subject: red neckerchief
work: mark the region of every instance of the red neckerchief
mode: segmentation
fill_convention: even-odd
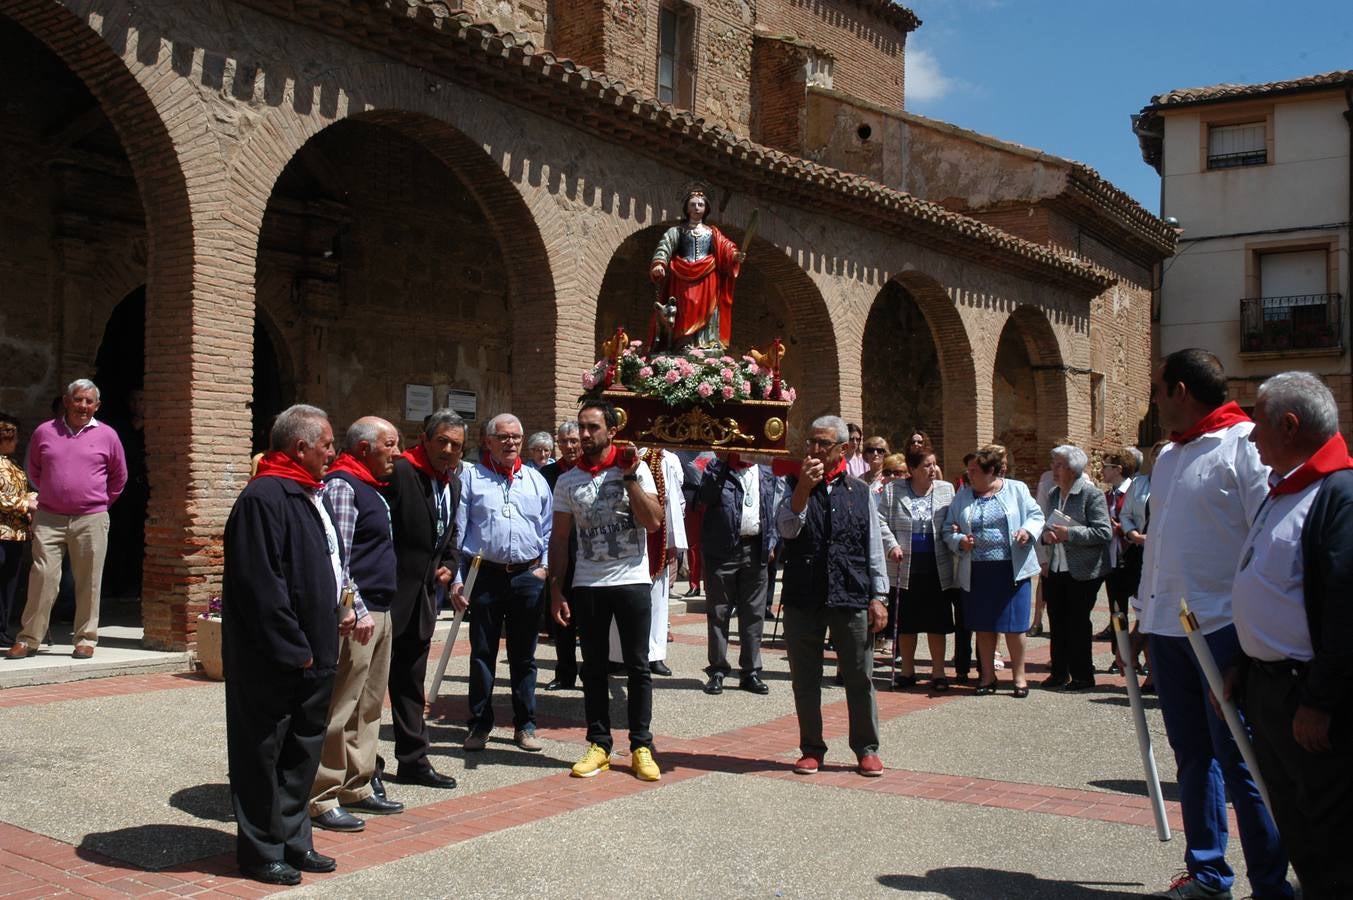
[[[737,451],[727,453],[726,460],[727,465],[730,470],[735,472],[742,471],[751,467],[753,463],[743,461]]]
[[[322,482],[318,480],[296,460],[280,451],[271,451],[261,456],[255,476],[250,481],[265,477],[278,477],[292,480],[313,491],[322,487]]]
[[[450,478],[450,472],[439,473],[431,464],[424,447],[421,443],[402,453],[404,458],[415,468],[436,481],[444,485],[448,483]]]
[[[383,489],[386,485],[375,477],[368,468],[348,452],[341,453],[327,471],[331,473],[340,472],[347,472],[363,482],[378,489]]]
[[[580,455],[576,463],[576,467],[594,477],[598,475],[605,469],[613,465],[617,454],[617,447],[612,443],[597,463],[591,463],[585,455]]]
[[[492,471],[504,477],[509,485],[512,483],[514,477],[520,470],[522,466],[522,462],[520,456],[515,459],[513,466],[509,469],[508,467],[500,465],[490,453],[483,461],[484,465]]]
[[[824,476],[823,483],[829,483],[835,480],[846,472],[847,462],[843,455],[836,466]]]
[[[1342,435],[1337,433],[1302,465],[1271,488],[1269,497],[1296,493],[1312,483],[1328,475],[1341,470],[1353,468],[1353,458],[1349,457],[1347,445]]]
[[[1176,444],[1187,444],[1201,435],[1237,424],[1252,421],[1236,402],[1231,401],[1209,412],[1200,419],[1186,432],[1170,432],[1169,439]]]

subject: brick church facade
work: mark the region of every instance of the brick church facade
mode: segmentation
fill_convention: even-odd
[[[294,401],[328,409],[339,432],[358,414],[382,414],[413,436],[419,423],[405,419],[405,385],[474,393],[480,417],[511,409],[530,430],[548,429],[572,412],[599,339],[620,324],[644,331],[652,298],[645,262],[691,180],[709,184],[714,221],[737,241],[754,208],[761,222],[738,283],[733,342],[739,349],[785,338],[785,378],[799,390],[790,435],[818,415],[837,412],[894,441],[918,425],[931,433],[951,475],[965,452],[995,438],[1013,447],[1019,477],[1037,476],[1052,440],[1066,436],[1094,450],[1135,442],[1147,405],[1153,272],[1174,247],[1171,230],[1085,166],[905,112],[904,47],[917,18],[886,0],[516,0],[506,3],[395,0],[0,0],[0,68],[8,88],[0,112],[0,350],[7,362],[0,403],[32,429],[68,380],[92,376],[105,388],[105,416],[115,421],[133,388],[144,391],[149,499],[141,598],[147,646],[184,647],[220,578],[222,528],[267,417]]]

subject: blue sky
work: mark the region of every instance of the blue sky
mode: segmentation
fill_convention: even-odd
[[[1155,95],[1171,89],[1228,82],[1258,83],[1353,67],[1353,0],[1296,0],[1287,4],[1205,0],[1080,0],[903,0],[924,22],[907,43],[907,107],[910,111],[1084,162],[1093,167],[1152,212],[1159,212],[1159,178],[1142,160],[1128,119]]]

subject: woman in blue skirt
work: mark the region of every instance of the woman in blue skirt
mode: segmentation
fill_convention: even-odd
[[[1023,482],[1002,477],[1008,456],[1005,447],[991,443],[978,451],[967,467],[968,484],[957,493],[946,517],[945,540],[958,557],[958,578],[966,626],[976,634],[979,671],[978,694],[994,694],[996,683],[993,660],[998,634],[1004,633],[1010,656],[1015,698],[1029,696],[1024,670],[1025,633],[1030,617],[1031,579],[1040,569],[1034,549],[1044,526],[1044,515]]]

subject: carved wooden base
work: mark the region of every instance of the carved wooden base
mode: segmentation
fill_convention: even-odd
[[[789,455],[786,444],[789,401],[752,400],[728,402],[709,407],[701,404],[685,407],[672,407],[660,399],[645,397],[624,389],[610,389],[601,395],[618,409],[621,421],[617,439],[631,441],[641,447],[661,447],[674,450],[740,451],[750,453],[774,455]]]

